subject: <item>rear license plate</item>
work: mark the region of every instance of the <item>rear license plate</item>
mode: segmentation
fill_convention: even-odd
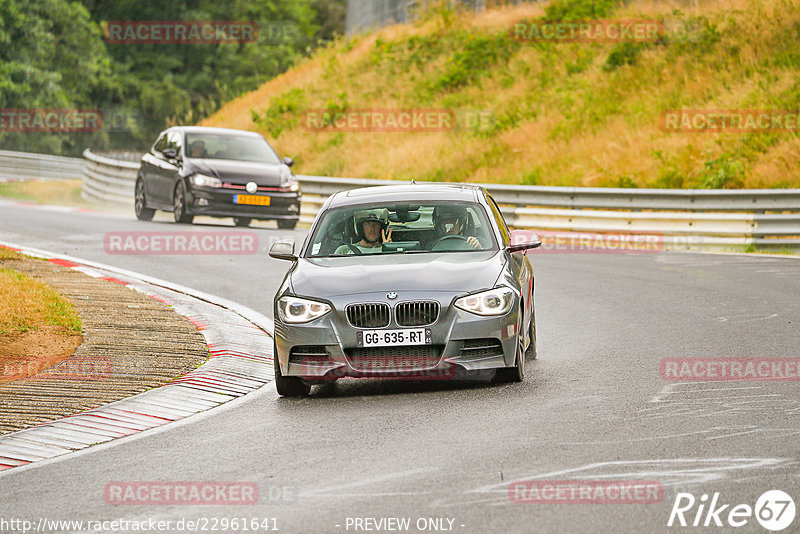
[[[249,195],[238,195],[234,195],[233,202],[236,204],[256,205],[265,206],[270,206],[271,197],[267,196]]]
[[[431,333],[430,329],[418,328],[420,329],[386,330],[379,330],[357,331],[357,343],[359,348],[368,347],[397,346],[420,345],[431,344]]]

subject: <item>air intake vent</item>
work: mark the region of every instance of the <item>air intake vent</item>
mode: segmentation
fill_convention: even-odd
[[[312,365],[326,364],[329,360],[329,356],[324,345],[312,345],[310,346],[296,346],[291,348],[290,355],[290,362],[299,364]]]
[[[495,338],[482,338],[480,339],[470,339],[465,341],[461,349],[460,354],[461,357],[472,358],[477,358],[495,356],[503,356],[503,350],[500,340]]]
[[[362,372],[371,372],[429,369],[434,367],[439,363],[443,345],[425,345],[423,346],[362,348],[347,349],[345,353],[352,367],[356,370]]]
[[[359,328],[382,328],[388,325],[390,314],[388,305],[379,303],[368,303],[366,304],[357,304],[351,305],[346,308],[346,315],[349,322],[352,326]]]
[[[437,320],[439,312],[439,303],[434,301],[430,302],[404,302],[397,305],[395,309],[395,316],[398,326],[411,327],[423,326],[432,324]]]

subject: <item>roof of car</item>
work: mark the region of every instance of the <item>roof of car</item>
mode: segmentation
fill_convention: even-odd
[[[330,199],[328,207],[336,207],[360,204],[376,201],[381,202],[424,201],[475,201],[478,194],[485,189],[480,186],[466,184],[424,183],[418,183],[365,187],[335,193]]]
[[[188,133],[210,133],[234,135],[248,135],[261,137],[258,133],[245,130],[234,129],[213,127],[191,126],[176,126],[169,129],[172,130],[179,130]]]

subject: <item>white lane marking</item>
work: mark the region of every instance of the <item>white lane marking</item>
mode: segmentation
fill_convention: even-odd
[[[731,437],[749,434],[760,432],[761,428],[755,428],[749,430],[740,432],[736,432],[720,436],[706,438],[707,441],[710,441],[718,439],[723,439]]]
[[[740,427],[714,427],[706,429],[677,433],[653,435],[644,437],[613,440],[572,441],[568,442],[560,442],[559,445],[581,446],[590,445],[612,445],[652,441],[660,441],[684,438],[694,436],[702,436],[706,435],[705,439],[709,440],[718,439],[722,437],[754,432],[766,432],[770,430],[752,426]],[[748,428],[746,432],[731,433],[724,436],[719,436],[707,437],[718,432],[728,432],[743,428]],[[800,430],[789,430],[791,433],[800,432]],[[781,434],[783,436],[792,434]]]
[[[367,486],[401,478],[422,474],[430,473],[439,470],[439,468],[420,468],[416,469],[384,474],[372,477],[365,478],[348,483],[300,492],[301,496],[320,496],[334,492],[337,496],[340,490]]]
[[[780,316],[776,312],[771,314],[745,314],[725,316],[716,317],[716,320],[720,322],[726,322],[732,324],[740,324],[750,322],[755,322],[768,320]]]
[[[614,461],[589,463],[578,467],[561,469],[542,473],[535,473],[513,479],[507,477],[506,481],[481,486],[464,491],[465,494],[494,494],[496,502],[508,502],[508,486],[515,480],[533,480],[546,479],[573,480],[580,479],[603,480],[657,480],[665,487],[692,484],[703,484],[728,478],[729,474],[739,471],[749,471],[757,469],[772,469],[790,467],[798,462],[787,458],[742,458],[720,457],[718,458],[690,458]]]

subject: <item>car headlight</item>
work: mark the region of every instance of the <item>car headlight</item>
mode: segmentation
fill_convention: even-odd
[[[193,174],[190,179],[193,185],[206,187],[210,187],[217,188],[222,187],[222,183],[220,179],[211,176],[200,174]]]
[[[300,184],[296,181],[283,181],[280,186],[282,190],[287,190],[293,192],[297,192],[300,188]]]
[[[468,312],[480,315],[488,316],[503,315],[509,312],[513,304],[515,293],[510,287],[499,287],[494,289],[462,297],[456,300],[454,304],[456,307]]]
[[[278,300],[278,310],[280,318],[283,322],[290,323],[304,323],[318,318],[329,312],[331,308],[328,304],[320,302],[289,296],[284,296]]]

